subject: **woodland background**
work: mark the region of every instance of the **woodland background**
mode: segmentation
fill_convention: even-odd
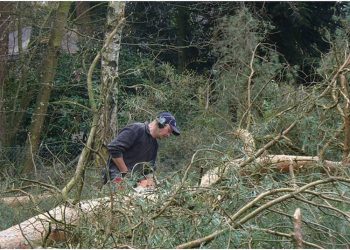
[[[63,248],[162,248],[189,247],[224,248],[350,248],[350,183],[349,172],[350,135],[349,52],[350,6],[348,2],[85,2],[0,2],[0,230],[4,230],[29,218],[58,206],[66,208],[81,206],[78,222],[68,221],[65,216],[59,220],[49,215],[45,219],[48,223],[37,241],[24,237],[22,226],[19,230],[27,242],[16,247],[53,246]],[[135,197],[132,191],[117,192],[110,186],[101,187],[101,172],[107,158],[105,146],[124,125],[136,121],[149,121],[165,109],[175,114],[182,136],[161,140],[158,158],[157,189],[152,197]],[[108,196],[108,206],[99,206],[88,217],[80,202]],[[0,247],[6,247],[8,243],[2,233]],[[294,220],[297,210],[302,214]]]

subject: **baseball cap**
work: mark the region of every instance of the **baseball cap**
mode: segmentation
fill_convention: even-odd
[[[162,119],[166,120],[162,123],[165,125],[165,124],[169,124],[172,129],[173,132],[172,133],[177,136],[180,135],[180,132],[177,126],[175,117],[169,112],[161,112],[160,114],[159,112],[158,118],[162,120]]]

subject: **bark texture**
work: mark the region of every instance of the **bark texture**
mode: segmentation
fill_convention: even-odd
[[[101,61],[102,66],[101,97],[101,105],[99,111],[100,114],[97,127],[97,134],[95,142],[95,149],[100,153],[97,157],[97,165],[101,166],[105,165],[105,161],[108,153],[104,149],[103,145],[107,145],[116,135],[118,126],[117,122],[118,96],[118,88],[119,90],[118,79],[119,56],[121,45],[122,32],[124,23],[120,21],[124,18],[125,2],[120,2],[110,1],[108,6],[107,27],[106,40],[115,27],[119,24],[119,28],[112,38],[110,42],[102,52]],[[100,159],[101,156],[105,159]]]
[[[37,97],[36,107],[32,119],[31,126],[26,143],[26,149],[24,165],[22,171],[24,173],[30,173],[34,168],[33,156],[37,153],[40,142],[40,138],[44,121],[47,111],[50,97],[56,72],[58,57],[62,39],[67,21],[67,17],[71,2],[59,2],[59,3],[53,23],[48,45],[47,54],[43,61],[42,66],[43,70],[41,82],[42,86]]]
[[[186,68],[187,62],[187,49],[184,47],[188,44],[186,44],[186,36],[188,32],[187,27],[188,29],[189,23],[189,16],[186,10],[186,3],[179,3],[177,10],[175,19],[176,23],[176,25],[177,45],[179,46],[178,51],[178,60],[177,67],[179,72],[183,72]]]

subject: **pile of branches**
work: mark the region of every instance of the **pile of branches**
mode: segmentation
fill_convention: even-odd
[[[262,154],[293,127],[292,125],[259,150],[255,150],[253,137],[246,130],[238,130],[234,133],[244,142],[245,151],[248,157],[237,159],[227,159],[203,175],[199,184],[193,182],[193,167],[197,161],[197,152],[183,172],[160,181],[157,189],[150,193],[137,193],[131,189],[114,191],[112,186],[107,186],[100,193],[101,198],[97,198],[73,203],[68,201],[53,209],[31,218],[0,233],[0,248],[28,248],[51,245],[66,248],[206,248],[324,248],[348,248],[350,244],[349,230],[350,180],[347,169],[342,162],[321,161],[316,157],[302,157],[283,155]],[[21,197],[2,199],[5,204],[18,206],[29,201],[35,203],[39,199],[47,199],[47,195],[20,201]],[[313,171],[306,171],[312,166]]]

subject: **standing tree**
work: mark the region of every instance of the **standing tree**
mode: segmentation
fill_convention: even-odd
[[[36,107],[32,117],[32,120],[30,129],[26,143],[25,152],[25,158],[22,173],[28,173],[34,169],[34,161],[33,156],[37,153],[40,141],[40,137],[45,117],[47,110],[57,66],[58,56],[64,32],[65,26],[67,22],[67,17],[71,2],[60,2],[53,18],[53,23],[49,40],[46,57],[43,59],[42,64],[43,71],[41,81],[42,86],[37,97]]]
[[[101,98],[100,117],[97,132],[97,141],[95,141],[97,151],[101,151],[103,147],[103,144],[106,145],[111,141],[116,134],[118,125],[117,122],[117,112],[118,104],[117,100],[118,90],[118,76],[119,56],[122,32],[122,27],[121,27],[112,38],[110,43],[102,53],[102,58],[101,62],[102,66],[101,87]],[[125,2],[110,2],[108,7],[106,39],[124,16]],[[105,156],[102,152],[101,156]]]
[[[101,50],[94,59],[89,69],[87,82],[90,105],[93,113],[93,119],[86,146],[84,148],[79,158],[75,173],[73,177],[62,190],[63,198],[66,200],[71,189],[78,183],[80,183],[78,195],[77,199],[79,200],[83,184],[84,172],[94,143],[95,151],[100,151],[103,144],[109,141],[116,132],[116,97],[116,92],[118,88],[116,84],[116,79],[118,75],[118,63],[122,26],[124,22],[124,14],[125,2],[109,2],[108,27],[109,32],[106,33],[104,44]],[[97,63],[102,57],[102,70],[101,103],[99,109],[97,106],[92,85],[92,75]]]

